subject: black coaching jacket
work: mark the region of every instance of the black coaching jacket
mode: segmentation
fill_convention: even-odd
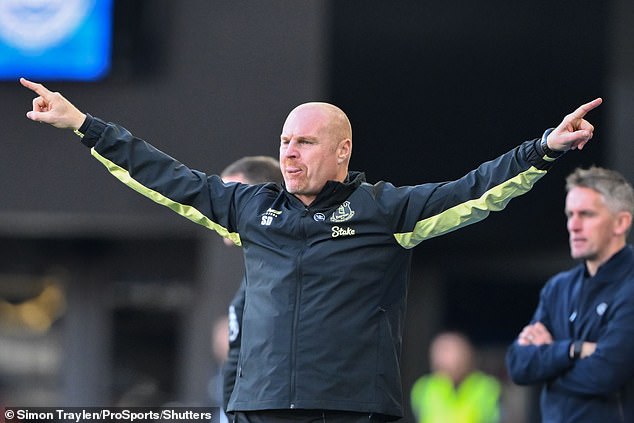
[[[219,177],[190,169],[136,137],[120,126],[89,116],[80,130],[84,135],[82,142],[91,148],[92,155],[122,182],[156,202],[201,225],[231,239],[243,248],[246,264],[241,346],[236,381],[227,410],[306,409],[344,410],[383,414],[389,418],[402,417],[402,393],[399,363],[411,249],[421,242],[484,219],[490,212],[503,209],[511,199],[525,193],[544,175],[553,160],[543,155],[538,139],[526,142],[455,181],[398,187],[386,182],[367,184],[362,173],[351,172],[344,183],[329,181],[312,204],[307,206],[276,184],[247,185],[236,183],[223,183]]]

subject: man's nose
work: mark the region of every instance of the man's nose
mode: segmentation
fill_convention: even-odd
[[[580,219],[574,216],[572,216],[568,218],[567,224],[568,230],[572,232],[580,230],[581,227],[580,223],[581,223]]]
[[[292,141],[290,141],[287,145],[283,152],[283,156],[285,157],[289,157],[294,158],[292,157],[297,157],[298,153],[296,142]]]

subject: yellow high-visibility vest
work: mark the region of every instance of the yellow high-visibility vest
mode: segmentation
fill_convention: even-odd
[[[456,389],[449,378],[440,374],[434,374],[422,377],[416,381],[411,391],[411,405],[418,423],[497,423],[499,419],[499,401],[501,390],[500,384],[496,379],[481,372],[476,371],[470,374]]]

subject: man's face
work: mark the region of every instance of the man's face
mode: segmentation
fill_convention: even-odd
[[[457,383],[461,382],[471,370],[472,362],[472,352],[470,347],[464,340],[453,335],[442,335],[433,342],[430,353],[431,366],[433,371],[443,374]]]
[[[617,216],[606,206],[603,196],[593,189],[582,187],[574,187],[567,193],[565,210],[567,218],[567,225],[571,255],[574,259],[581,259],[600,264],[606,261],[615,252],[617,238],[615,231],[617,223]]]
[[[312,202],[328,180],[334,180],[343,181],[347,172],[347,165],[343,167],[339,154],[341,154],[341,143],[332,133],[329,129],[329,114],[315,105],[297,108],[289,114],[282,131],[281,138],[279,159],[282,173],[287,191],[297,196],[304,204],[308,205]]]

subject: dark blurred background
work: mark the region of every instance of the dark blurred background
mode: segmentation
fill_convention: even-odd
[[[541,134],[581,104],[601,95],[606,103],[587,117],[597,128],[594,139],[583,152],[570,151],[534,189],[482,223],[422,244],[415,250],[403,358],[403,388],[407,395],[414,380],[428,370],[427,349],[430,336],[445,328],[467,332],[479,348],[482,366],[505,382],[505,420],[511,422],[536,421],[533,390],[511,385],[504,371],[503,351],[531,316],[540,288],[550,274],[570,266],[563,210],[565,176],[576,166],[598,165],[615,168],[634,181],[631,133],[634,94],[634,4],[628,0],[559,2],[543,1],[429,1],[327,0],[315,1],[269,0],[249,3],[225,1],[113,0],[112,64],[104,76],[91,82],[60,79],[42,81],[52,90],[61,92],[82,110],[120,124],[192,167],[212,174],[243,155],[276,155],[280,129],[287,113],[297,104],[313,100],[333,102],[349,113],[354,133],[353,169],[365,170],[368,180],[410,184],[459,178],[476,165]],[[240,251],[224,247],[218,237],[137,195],[110,176],[70,132],[35,124],[24,117],[34,96],[15,80],[0,81],[2,144],[0,151],[0,402],[29,405],[95,405],[157,403],[210,404],[217,364],[211,353],[212,321],[224,314],[241,276]]]

